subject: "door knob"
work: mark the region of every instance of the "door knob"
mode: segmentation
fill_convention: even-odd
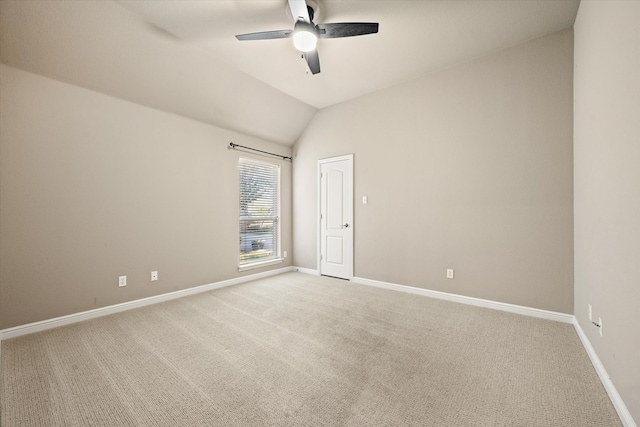
[[[344,228],[348,228],[349,226],[349,224],[347,223],[343,225]]]

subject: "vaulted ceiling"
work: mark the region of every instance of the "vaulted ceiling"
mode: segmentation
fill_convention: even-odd
[[[317,110],[375,91],[572,26],[580,0],[444,0],[440,1],[316,0],[319,10],[314,23],[347,22],[379,22],[379,34],[356,37],[320,40],[318,47],[322,71],[315,75],[306,72],[306,65],[288,39],[238,42],[235,34],[293,28],[286,0],[232,0],[160,1],[156,0],[68,1],[63,2],[4,0],[0,4],[0,61],[5,64],[127,100],[287,145],[293,144]]]

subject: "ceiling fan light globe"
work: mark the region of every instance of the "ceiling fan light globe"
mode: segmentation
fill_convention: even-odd
[[[293,38],[293,43],[296,49],[302,52],[310,52],[316,49],[317,41],[317,36],[313,33],[309,31],[305,30],[294,31]]]

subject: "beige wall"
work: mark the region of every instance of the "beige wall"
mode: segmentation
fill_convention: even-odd
[[[237,277],[238,241],[238,197],[237,164],[239,152],[226,150],[229,142],[290,154],[289,148],[66,84],[0,64],[0,237],[0,329]],[[282,161],[283,249],[291,251],[291,163]],[[128,287],[118,288],[118,275],[128,275]],[[160,281],[151,283],[149,277],[152,270],[159,270]],[[289,258],[284,263],[271,268],[290,265]]]
[[[423,78],[319,111],[294,148],[293,180],[295,265],[316,270],[316,167],[318,159],[354,152],[355,189],[355,276],[567,313],[573,313],[572,60],[573,30],[565,30],[476,60],[433,73]],[[457,270],[454,281],[444,278],[447,267]],[[368,196],[368,205],[359,203],[364,195]]]
[[[575,174],[575,314],[634,419],[640,426],[640,263],[640,2],[626,1],[582,1],[575,25],[575,111],[574,130]],[[592,304],[594,317],[603,319],[603,336],[599,337],[598,330],[588,319],[588,304]]]

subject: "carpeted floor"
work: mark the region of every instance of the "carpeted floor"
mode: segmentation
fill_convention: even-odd
[[[2,387],[0,424],[4,427],[25,426],[567,426],[621,426],[620,421],[571,324],[569,325],[298,273],[290,273],[4,341],[2,345]]]

